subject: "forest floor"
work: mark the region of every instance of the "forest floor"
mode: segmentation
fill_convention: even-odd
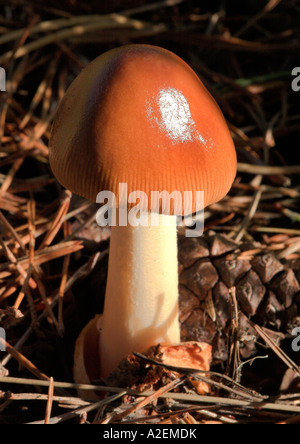
[[[300,130],[300,0],[242,1],[218,1],[166,0],[155,2],[131,0],[105,2],[68,0],[36,1],[0,0],[0,65],[6,75],[6,90],[0,93],[0,326],[6,334],[6,352],[0,351],[0,424],[43,423],[147,423],[154,424],[255,423],[300,423],[300,341],[296,333],[300,331],[300,162],[299,150]],[[238,158],[237,176],[229,193],[222,201],[206,208],[204,243],[223,235],[235,243],[234,250],[255,269],[255,259],[269,253],[282,267],[280,281],[264,282],[264,302],[257,308],[243,303],[243,295],[236,298],[231,286],[231,311],[224,321],[219,295],[213,292],[211,302],[215,315],[202,303],[183,324],[184,339],[212,341],[214,357],[211,370],[201,377],[211,388],[208,394],[198,394],[192,384],[194,373],[164,367],[139,355],[131,361],[144,370],[151,367],[156,384],[143,384],[147,391],[141,396],[136,385],[107,386],[105,399],[87,401],[78,395],[72,374],[74,345],[79,332],[96,313],[101,313],[103,306],[109,249],[109,230],[98,227],[95,220],[97,206],[63,189],[52,174],[48,160],[48,148],[50,131],[57,107],[70,83],[88,63],[104,51],[128,43],[144,43],[162,46],[176,53],[193,68],[222,109],[234,141]],[[212,335],[199,333],[196,323],[206,318]],[[193,277],[181,274],[181,294]],[[179,243],[183,269],[187,258]],[[210,251],[208,257],[214,264],[218,264]],[[227,283],[220,267],[221,283]],[[266,261],[264,273],[271,269]]]

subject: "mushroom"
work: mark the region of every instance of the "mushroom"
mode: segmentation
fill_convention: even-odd
[[[195,73],[181,58],[166,49],[149,45],[136,44],[123,46],[104,53],[89,64],[71,84],[58,108],[50,139],[50,162],[53,173],[61,184],[73,192],[95,202],[101,200],[101,191],[113,193],[111,213],[115,222],[111,228],[109,263],[104,308],[101,319],[99,349],[101,376],[108,375],[118,364],[121,359],[133,351],[144,351],[153,344],[180,344],[180,327],[178,317],[177,215],[186,214],[186,208],[192,213],[222,199],[230,189],[236,173],[236,153],[230,133],[219,107]],[[197,208],[198,191],[205,192],[202,208]],[[174,199],[157,199],[158,195],[170,197],[174,191]],[[189,192],[190,202],[184,201],[185,192]]]

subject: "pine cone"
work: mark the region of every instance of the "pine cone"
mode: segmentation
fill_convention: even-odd
[[[300,325],[300,317],[298,307],[300,300],[300,261],[294,262],[280,261],[272,251],[267,251],[258,243],[245,242],[238,244],[225,236],[211,232],[198,238],[191,238],[179,237],[179,272],[180,314],[182,341],[192,341],[207,342],[213,345],[214,362],[227,361],[227,340],[232,318],[230,288],[234,287],[239,310],[239,341],[241,358],[249,358],[255,354],[258,335],[247,319],[269,329],[281,338],[289,337],[294,327]]]

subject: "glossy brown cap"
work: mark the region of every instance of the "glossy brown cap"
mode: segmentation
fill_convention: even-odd
[[[50,141],[50,163],[54,174],[62,185],[73,192],[95,202],[99,191],[110,190],[119,200],[119,183],[126,183],[128,194],[135,190],[143,191],[148,196],[148,211],[151,203],[151,191],[183,192],[188,191],[193,192],[193,203],[196,191],[204,191],[204,207],[223,198],[230,189],[236,173],[236,153],[231,136],[224,118],[218,106],[195,73],[183,60],[168,50],[154,46],[137,44],[125,46],[108,51],[89,64],[72,83],[59,106],[53,126]]]

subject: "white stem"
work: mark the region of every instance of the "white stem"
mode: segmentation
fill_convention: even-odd
[[[126,355],[134,351],[145,352],[149,346],[157,344],[176,344],[180,342],[180,332],[178,316],[178,272],[177,247],[176,216],[159,216],[159,226],[130,226],[112,227],[111,234],[108,273],[105,302],[100,335],[100,355],[102,376],[108,375]]]

